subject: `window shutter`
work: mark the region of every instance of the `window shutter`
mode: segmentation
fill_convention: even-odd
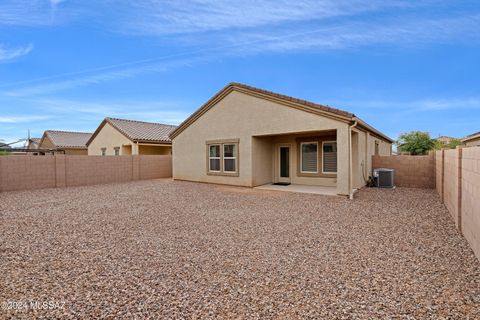
[[[336,173],[337,171],[337,156],[336,143],[325,143],[323,147],[323,172]]]
[[[317,147],[318,147],[316,143],[305,143],[301,145],[302,159],[302,171],[305,172],[317,172],[317,162],[318,156]]]

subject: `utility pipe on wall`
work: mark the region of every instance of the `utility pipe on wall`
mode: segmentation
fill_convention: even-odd
[[[349,154],[349,170],[348,174],[349,184],[349,199],[353,199],[353,188],[352,190],[353,182],[353,175],[352,168],[353,164],[352,163],[353,159],[351,158],[353,157],[352,152],[352,129],[357,126],[358,122],[357,120],[354,120],[353,124],[349,126],[348,134]]]

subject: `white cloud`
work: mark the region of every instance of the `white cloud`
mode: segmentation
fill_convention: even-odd
[[[32,122],[46,120],[52,118],[49,116],[35,116],[15,115],[4,115],[0,116],[0,123],[11,123],[9,124],[21,123]]]
[[[0,63],[3,62],[10,61],[15,59],[26,55],[31,52],[33,48],[32,44],[27,45],[27,46],[12,48],[7,47],[6,45],[0,44]]]
[[[250,28],[303,21],[321,20],[353,15],[390,8],[408,7],[412,6],[412,2],[399,0],[391,1],[369,0],[299,0],[295,1],[283,0],[222,0],[210,1],[206,0],[168,1],[142,0],[144,1],[123,1],[117,2],[116,11],[120,24],[119,28],[123,28],[127,31],[146,34],[164,35],[186,33],[195,33],[240,28]],[[426,1],[417,1],[416,6]],[[132,19],[132,16],[139,17],[139,19]]]
[[[48,26],[71,20],[81,15],[86,16],[92,15],[91,9],[84,5],[80,5],[75,7],[62,8],[62,13],[59,18],[57,13],[57,9],[64,0],[2,0],[0,3],[0,25],[29,27],[34,26]]]
[[[259,32],[240,32],[233,37],[226,37],[225,41],[234,44],[247,44],[232,47],[232,51],[247,54],[254,54],[266,52],[282,52],[312,50],[325,50],[355,48],[374,45],[389,45],[400,46],[455,41],[478,41],[480,37],[480,32],[472,32],[472,30],[480,30],[480,15],[472,15],[453,18],[444,18],[407,21],[400,20],[388,21],[376,21],[341,24],[318,28],[309,28],[301,27],[295,30],[278,28],[272,31],[266,30]]]
[[[338,106],[346,106],[343,108],[368,109],[375,109],[382,112],[384,110],[390,112],[394,110],[398,112],[405,112],[410,113],[415,112],[431,112],[444,111],[467,110],[480,110],[480,97],[466,97],[460,98],[452,97],[450,98],[429,98],[410,100],[384,100],[380,99],[374,100],[365,100],[359,99],[347,101],[345,100],[337,100],[329,101],[329,103]]]
[[[67,99],[49,98],[26,99],[23,103],[30,104],[37,106],[35,110],[43,112],[51,119],[62,119],[69,118],[95,125],[105,117],[115,117],[171,124],[178,124],[184,120],[190,113],[189,109],[185,106],[189,103],[182,101],[161,101],[155,100],[151,101],[147,100],[123,101],[108,100],[104,101],[86,101]]]
[[[141,59],[138,64],[134,62],[123,64],[127,67],[121,68],[116,65],[99,68],[100,72],[87,72],[84,76],[83,72],[78,72],[78,76],[71,77],[64,80],[60,80],[26,86],[21,86],[17,89],[8,90],[3,92],[4,95],[16,97],[42,95],[53,92],[90,85],[95,85],[100,83],[124,79],[147,73],[155,73],[164,72],[181,67],[186,67],[203,59],[201,58],[185,58],[181,59],[176,56],[174,59],[161,62],[162,58],[147,60],[151,63],[146,63]],[[50,78],[56,79],[55,76]],[[26,81],[28,84],[30,81]]]

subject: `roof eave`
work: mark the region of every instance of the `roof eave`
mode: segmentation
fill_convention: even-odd
[[[168,135],[172,140],[192,123],[231,92],[235,90],[250,95],[262,97],[284,105],[300,108],[305,111],[347,122],[351,121],[356,116],[347,112],[343,115],[332,111],[328,111],[319,109],[306,103],[301,103],[287,99],[281,97],[284,95],[274,96],[264,90],[256,91],[252,90],[245,86],[240,86],[236,83],[230,83],[218,92],[185,120],[174,130]],[[328,108],[334,110],[334,108]]]
[[[355,121],[362,127],[369,131],[374,133],[384,139],[393,144],[396,141],[389,137],[373,127],[364,121],[359,118],[355,116],[353,119]]]

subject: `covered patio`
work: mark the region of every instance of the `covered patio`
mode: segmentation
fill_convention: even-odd
[[[331,129],[324,130],[278,134],[272,135],[252,136],[252,153],[254,186],[260,189],[334,195],[349,192],[340,190],[337,177],[348,174],[348,162],[341,159],[349,159],[348,139],[345,143],[337,140],[343,130]]]

